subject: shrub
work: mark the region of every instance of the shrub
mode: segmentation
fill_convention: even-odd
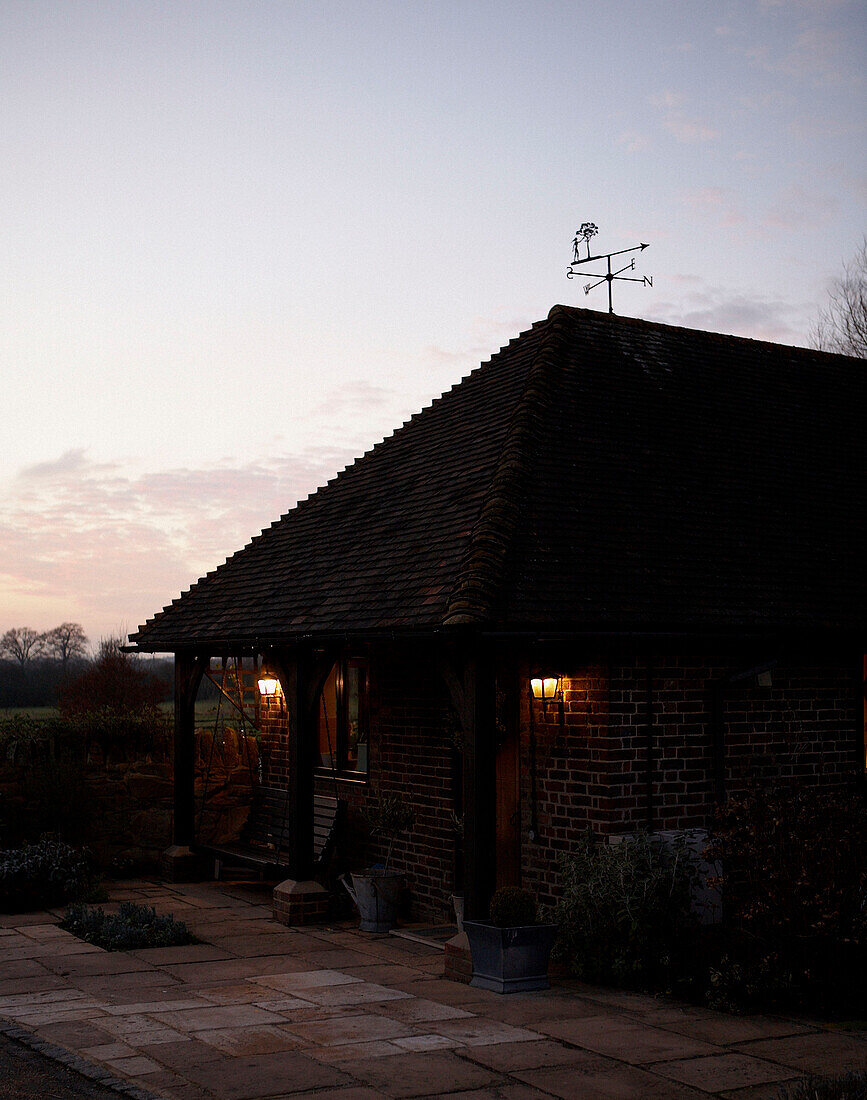
[[[828,791],[806,785],[757,791],[729,800],[717,813],[713,829],[712,853],[724,866],[725,907],[731,921],[758,938],[833,936],[842,938],[863,937],[867,927],[867,807],[863,793],[856,790]]]
[[[151,749],[167,742],[168,721],[160,706],[166,695],[166,684],[146,669],[131,655],[123,652],[121,638],[108,638],[101,642],[97,658],[80,676],[65,683],[61,689],[59,701],[60,714],[68,729],[76,731],[86,748],[92,743],[98,744],[106,761],[114,748],[125,758],[131,750]]]
[[[65,684],[60,692],[60,713],[65,718],[95,713],[118,715],[133,713],[156,712],[166,696],[166,686],[164,682],[145,669],[132,655],[122,652],[122,638],[108,638],[101,642],[97,658],[81,675]]]
[[[490,922],[498,927],[520,927],[536,923],[536,903],[532,894],[524,889],[512,886],[508,886],[497,889],[490,900]]]
[[[382,836],[388,843],[385,867],[389,868],[393,847],[397,836],[414,826],[415,819],[414,811],[404,798],[396,794],[386,794],[376,792],[371,795],[363,814],[372,836]]]
[[[81,939],[110,951],[128,951],[142,948],[176,946],[197,942],[183,922],[174,921],[172,915],[158,916],[153,908],[126,902],[120,905],[117,914],[107,914],[103,909],[80,905],[71,906],[66,912],[60,926]]]
[[[61,904],[84,897],[94,889],[97,882],[91,853],[86,849],[76,848],[52,838],[44,838],[36,843],[0,853],[0,912],[31,911]]]
[[[585,979],[632,987],[664,987],[680,972],[694,938],[697,923],[689,906],[695,871],[684,839],[667,845],[643,832],[624,838],[614,845],[601,842],[588,830],[573,852],[564,854],[559,861],[560,899],[552,914],[559,927],[554,956],[566,960],[574,974]]]
[[[25,771],[21,787],[24,798],[24,811],[22,815],[26,838],[50,834],[69,843],[76,843],[84,838],[91,811],[91,801],[82,766],[64,752],[55,757],[48,756]]]
[[[867,1100],[867,1071],[849,1071],[844,1073],[830,1076],[812,1076],[787,1085],[781,1086],[777,1095],[779,1100]]]
[[[731,799],[717,812],[711,852],[724,868],[722,881],[727,938],[724,956],[711,972],[711,1002],[724,1007],[770,1007],[778,1005],[834,1014],[861,1004],[867,955],[867,809],[863,793],[856,789],[831,791],[807,786],[788,786],[753,792]]]
[[[11,715],[0,716],[0,754],[10,763],[14,764],[35,746],[43,747],[56,728],[57,718],[41,719],[25,714],[16,713]]]
[[[94,746],[99,748],[103,760],[108,761],[111,756],[125,759],[137,752],[146,752],[159,759],[170,757],[172,736],[172,719],[158,706],[147,705],[139,709],[115,708],[93,702],[89,709],[83,705],[85,700],[81,698],[80,705],[65,707],[63,715],[39,718],[18,714],[0,718],[0,756],[12,764],[24,764],[40,767],[47,760],[60,756],[86,762]]]

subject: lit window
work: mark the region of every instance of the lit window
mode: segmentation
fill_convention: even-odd
[[[319,742],[320,768],[336,772],[365,775],[368,770],[368,670],[366,660],[354,658],[344,658],[333,667],[323,689],[319,709]]]

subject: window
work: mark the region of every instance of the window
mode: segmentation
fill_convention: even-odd
[[[368,669],[366,660],[358,658],[344,658],[332,668],[321,695],[319,713],[319,768],[363,777],[368,772]]]

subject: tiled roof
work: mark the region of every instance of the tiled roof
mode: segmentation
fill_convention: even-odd
[[[558,306],[539,322],[189,590],[131,636],[143,648],[270,641],[306,634],[425,629],[470,622],[511,629],[603,631],[864,626],[867,617],[865,473],[867,469],[867,364],[860,360]]]

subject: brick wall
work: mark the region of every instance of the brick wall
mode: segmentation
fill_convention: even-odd
[[[649,824],[655,831],[707,826],[714,800],[711,702],[713,687],[744,667],[729,660],[657,657],[650,662],[635,660],[583,668],[564,679],[564,715],[562,728],[555,710],[544,715],[539,704],[534,705],[533,728],[537,744],[537,837],[531,840],[529,702],[525,703],[522,719],[522,860],[525,884],[548,902],[556,896],[556,857],[588,826],[603,834],[627,832]],[[782,664],[771,670],[771,686],[759,686],[755,677],[725,685],[722,696],[725,731],[725,786],[729,794],[775,778],[833,785],[852,775],[859,767],[855,733],[856,666],[818,663],[804,666]],[[652,800],[648,813],[647,776],[648,675],[652,686]]]
[[[449,899],[454,887],[454,858],[456,838],[452,814],[455,776],[452,724],[445,688],[438,671],[435,653],[424,649],[411,653],[396,648],[379,654],[371,668],[371,782],[386,792],[399,794],[413,806],[417,818],[412,833],[398,839],[392,858],[393,867],[405,873],[410,884],[414,912],[420,917],[442,919],[451,913]],[[383,843],[372,845],[371,854],[382,861],[386,852]]]
[[[387,846],[380,837],[370,838],[362,814],[372,789],[399,795],[411,804],[417,817],[412,831],[396,839],[390,865],[407,877],[413,915],[423,919],[443,919],[451,912],[449,899],[454,887],[454,857],[456,837],[452,816],[455,775],[452,725],[445,690],[438,675],[435,654],[426,649],[408,651],[405,647],[379,650],[371,656],[370,669],[370,741],[368,782],[320,776],[315,779],[317,792],[336,795],[348,807],[336,847],[335,870],[357,870],[368,864],[385,862]],[[287,780],[286,719],[276,698],[262,714],[263,745],[267,761],[266,784],[284,788]]]
[[[532,709],[533,762],[527,665],[521,667],[520,761],[522,881],[547,902],[556,894],[558,852],[567,851],[587,827],[604,835],[628,832],[647,824],[647,661],[636,659],[575,667],[564,681],[563,723],[555,707],[544,713],[538,702]],[[338,793],[349,810],[336,855],[342,870],[385,861],[385,845],[368,839],[361,814],[371,788],[401,795],[416,809],[416,827],[396,843],[391,863],[409,879],[414,916],[424,919],[446,918],[454,880],[455,835],[452,816],[456,778],[453,720],[432,650],[402,646],[373,652],[370,669],[371,712],[370,783],[337,781]],[[758,686],[755,677],[725,687],[726,788],[732,792],[776,776],[804,782],[835,783],[858,768],[855,734],[856,665],[808,665],[781,665],[773,669],[771,686]],[[745,665],[731,660],[655,656],[650,665],[653,710],[651,828],[665,830],[706,826],[714,802],[711,689]],[[286,781],[285,721],[274,703],[262,722],[267,782],[282,787]],[[316,779],[323,794],[335,791],[331,778]]]
[[[563,682],[564,701],[562,719],[556,706],[545,711],[539,703],[529,704],[529,669],[522,668],[521,738],[522,884],[548,901],[553,897],[558,852],[569,851],[577,836],[588,828],[609,832],[613,814],[610,769],[619,756],[610,738],[608,679],[606,666],[592,665],[578,671]]]

